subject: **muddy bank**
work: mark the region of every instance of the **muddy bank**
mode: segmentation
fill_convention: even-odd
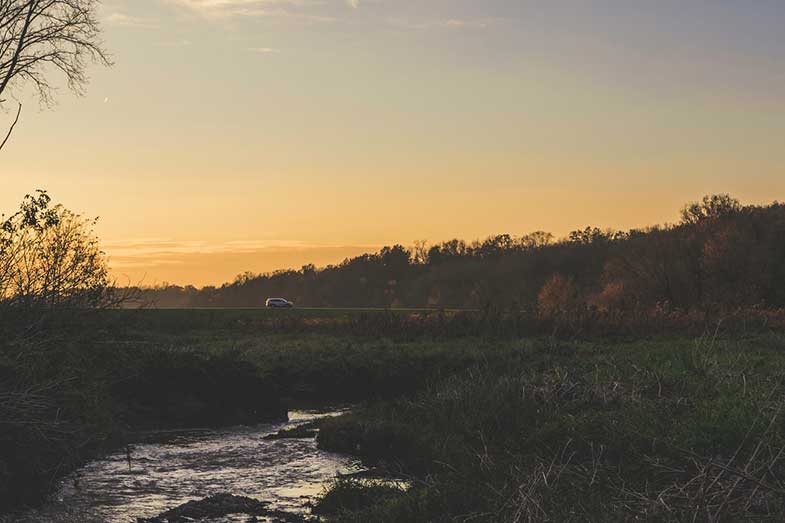
[[[270,509],[270,503],[256,500],[251,498],[226,494],[218,494],[202,500],[189,501],[178,507],[166,511],[153,518],[138,518],[137,523],[189,523],[195,521],[215,520],[221,518],[250,516],[248,521],[257,522],[259,516],[275,523],[302,523],[309,520],[305,516],[293,514],[278,510]]]
[[[196,427],[222,427],[234,425],[286,420],[287,410],[280,398],[280,392],[267,380],[260,377],[256,366],[230,355],[196,355],[186,352],[158,351],[143,359],[129,376],[113,385],[111,393],[123,422],[135,429],[179,428]]]

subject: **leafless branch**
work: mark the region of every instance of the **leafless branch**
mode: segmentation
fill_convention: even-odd
[[[56,87],[55,77],[61,76],[72,91],[81,95],[88,80],[86,70],[89,63],[94,62],[104,65],[112,64],[102,45],[97,14],[99,0],[0,0],[0,106],[3,101],[3,95],[13,91],[17,92],[27,87],[32,87],[44,105],[51,104]],[[1,151],[11,134],[10,130],[1,146]],[[11,131],[18,121],[20,108]]]
[[[20,114],[21,114],[22,104],[20,103],[17,111],[16,116],[7,133],[4,139],[0,145],[0,152],[4,148],[12,133],[19,120]]]

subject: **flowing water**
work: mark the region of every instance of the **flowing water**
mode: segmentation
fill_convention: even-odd
[[[318,450],[314,439],[292,439],[264,440],[264,436],[339,412],[290,411],[288,423],[266,424],[250,427],[236,427],[218,430],[194,430],[151,434],[145,439],[150,442],[131,445],[130,468],[126,451],[122,450],[90,463],[65,478],[49,502],[41,509],[27,514],[16,520],[22,522],[88,522],[133,523],[140,517],[151,517],[191,500],[197,500],[219,493],[227,493],[271,502],[270,508],[301,514],[309,513],[309,504],[336,475],[359,471],[359,465],[348,457]],[[212,522],[248,521],[248,515],[209,520]]]

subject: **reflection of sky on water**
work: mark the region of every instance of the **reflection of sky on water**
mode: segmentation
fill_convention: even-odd
[[[86,522],[96,521],[124,523],[135,522],[137,517],[150,517],[189,501],[220,493],[229,493],[271,502],[271,508],[302,513],[307,511],[308,503],[323,491],[325,485],[338,474],[357,470],[351,458],[317,450],[315,439],[297,439],[263,440],[265,435],[333,413],[291,412],[289,423],[260,425],[255,427],[237,427],[221,430],[188,431],[168,434],[164,441],[138,444],[132,447],[130,471],[125,451],[120,451],[88,464],[66,478],[52,501],[39,511],[19,521]],[[221,521],[247,521],[247,516],[225,518]]]

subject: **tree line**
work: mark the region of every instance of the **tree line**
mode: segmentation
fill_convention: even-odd
[[[503,234],[472,242],[455,239],[430,246],[420,241],[410,248],[396,244],[319,269],[312,265],[265,274],[245,273],[221,287],[163,286],[138,290],[142,301],[161,307],[261,307],[268,296],[284,296],[305,307],[399,307],[478,308],[489,306],[535,310],[545,315],[588,309],[603,311],[660,308],[683,310],[725,310],[743,307],[779,308],[785,306],[785,204],[745,205],[726,194],[708,196],[683,208],[679,223],[623,231],[605,230],[593,227],[573,231],[560,240],[542,230],[519,236]]]

